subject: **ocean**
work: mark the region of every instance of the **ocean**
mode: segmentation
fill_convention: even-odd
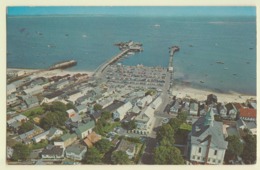
[[[131,40],[143,43],[144,52],[139,53],[128,57],[121,62],[126,65],[133,65],[142,64],[146,66],[160,66],[167,67],[169,59],[169,47],[175,45],[180,46],[180,51],[174,54],[174,76],[175,82],[198,88],[205,88],[222,92],[228,92],[233,91],[246,94],[256,95],[256,17],[203,17],[195,16],[191,17],[185,16],[171,17],[167,16],[163,17],[125,16],[83,15],[59,15],[55,16],[7,16],[7,67],[12,68],[38,68],[42,69],[47,68],[55,63],[66,60],[74,59],[78,61],[77,66],[70,68],[70,70],[79,71],[94,71],[97,67],[108,59],[117,54],[120,50],[113,44],[118,42]]]

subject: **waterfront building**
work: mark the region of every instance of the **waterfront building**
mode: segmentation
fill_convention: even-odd
[[[217,108],[219,113],[222,118],[226,118],[227,116],[227,110],[226,106],[222,103],[223,104],[218,104]]]
[[[256,122],[256,109],[248,108],[242,108],[238,111],[240,112],[239,117],[245,121],[249,121]]]
[[[198,115],[198,111],[199,107],[198,103],[193,102],[193,103],[190,104],[190,109],[189,114],[192,116],[197,116]]]
[[[16,86],[14,84],[10,84],[6,86],[7,95],[11,95],[9,94],[16,92]]]
[[[34,87],[23,90],[23,93],[26,95],[32,95],[30,96],[37,94],[42,93],[44,90],[42,86],[36,85],[38,86],[34,86]]]
[[[225,105],[225,106],[227,110],[227,116],[226,117],[231,119],[235,119],[237,115],[237,110],[232,103],[229,103]]]
[[[188,143],[190,150],[189,158],[191,162],[196,162],[204,164],[223,164],[226,148],[227,150],[228,142],[224,140],[223,128],[223,124],[222,122],[218,122],[214,120],[214,114],[211,108],[210,108],[205,116],[201,117],[197,119],[194,119],[194,122],[192,126],[192,130],[188,138],[189,139]]]

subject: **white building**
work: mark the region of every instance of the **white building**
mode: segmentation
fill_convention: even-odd
[[[113,114],[113,119],[115,119],[119,118],[121,120],[125,117],[126,113],[134,106],[129,102],[126,103],[117,109]]]
[[[151,95],[148,95],[146,96],[140,100],[137,101],[137,106],[141,107],[142,108],[147,105],[149,105],[152,101],[153,99]]]
[[[154,120],[154,109],[152,107],[148,106],[142,113],[135,118],[135,121],[137,126],[135,130],[134,129],[134,133],[143,134],[149,134],[151,130],[152,124]]]
[[[223,123],[221,122],[214,121],[214,114],[212,110],[213,109],[210,109],[205,116],[198,118],[194,123],[192,127],[192,130],[189,136],[190,154],[190,161],[206,164],[223,164],[226,148],[227,150],[228,142],[224,140],[223,127]]]
[[[43,88],[42,86],[37,86],[39,85],[35,86],[31,88],[25,89],[23,92],[27,95],[34,95],[40,93],[42,93],[44,89]]]
[[[9,86],[8,84],[6,88],[7,92],[7,95],[9,95],[14,92],[16,91],[16,86],[13,84],[9,84]]]
[[[156,109],[160,108],[159,107],[162,103],[162,99],[163,98],[159,97],[157,98],[152,102],[151,107],[156,110]]]
[[[88,147],[84,146],[77,144],[78,145],[74,144],[76,145],[72,145],[66,148],[65,153],[66,157],[71,159],[80,161],[81,160],[84,158],[86,151],[87,153],[87,148]]]

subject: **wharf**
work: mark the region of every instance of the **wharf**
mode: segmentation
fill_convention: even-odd
[[[168,48],[171,50],[169,51],[170,55],[169,62],[168,70],[169,72],[173,72],[173,59],[174,53],[180,50],[178,46],[173,46]]]

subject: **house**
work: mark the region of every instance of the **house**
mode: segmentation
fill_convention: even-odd
[[[80,139],[83,139],[93,131],[91,130],[95,127],[95,123],[94,121],[90,121],[86,123],[79,126],[75,131],[75,132]]]
[[[7,124],[9,127],[12,123],[16,122],[19,122],[23,123],[29,120],[27,117],[21,114],[19,115],[18,115],[8,120],[7,119]]]
[[[63,134],[65,135],[61,136],[61,140],[59,141],[55,141],[54,144],[56,146],[63,146],[61,147],[65,148],[73,143],[77,140],[77,136],[76,134],[72,134],[66,133],[68,134]]]
[[[35,125],[34,124],[34,129],[31,130],[18,136],[17,140],[26,144],[30,144],[32,139],[34,139],[32,138],[44,132],[45,131],[41,128]]]
[[[66,111],[69,118],[74,117],[76,115],[76,111],[74,109],[70,109]]]
[[[79,113],[86,113],[88,111],[88,107],[86,105],[82,104],[77,106],[76,107],[76,111]]]
[[[66,97],[65,97],[67,101],[72,103],[75,104],[78,98],[83,96],[83,94],[78,90],[74,90],[72,91],[71,91],[67,93],[66,92]]]
[[[236,121],[236,125],[238,130],[241,134],[242,137],[244,135],[243,130],[246,129],[250,130],[250,132],[254,135],[258,134],[257,133],[257,129],[256,122],[248,121],[244,121],[244,120],[240,118],[241,119],[239,119]]]
[[[122,139],[117,148],[115,151],[115,152],[117,151],[121,151],[125,152],[128,156],[129,159],[135,158],[134,157],[136,150],[136,144],[133,143],[126,140]]]
[[[152,107],[148,106],[142,113],[135,118],[135,122],[137,126],[135,130],[134,128],[134,133],[140,134],[144,134],[145,135],[150,133],[151,129],[152,122],[154,121],[154,109]]]
[[[66,148],[65,152],[66,158],[72,159],[75,160],[80,161],[84,158],[85,154],[87,151],[87,147],[85,146],[83,146],[79,144],[75,144],[73,145],[72,145]]]
[[[151,107],[156,110],[156,109],[160,108],[159,107],[162,103],[162,99],[163,98],[159,97],[157,98],[152,102]]]
[[[96,123],[101,117],[101,112],[99,109],[98,111],[94,111],[90,116],[91,116],[93,120],[95,120]]]
[[[34,107],[39,106],[39,101],[37,97],[35,96],[31,96],[28,98],[24,100],[26,101],[24,101],[27,106],[28,109]]]
[[[256,122],[256,109],[248,108],[242,108],[238,111],[240,112],[239,117],[245,121],[252,121]]]
[[[206,105],[212,105],[213,103],[213,105],[217,104],[217,96],[213,94],[209,94],[207,97],[206,103],[208,104]]]
[[[123,106],[122,106],[117,109],[113,114],[113,119],[115,119],[119,118],[119,120],[122,120],[126,114],[133,106],[130,102],[125,103]]]
[[[237,115],[237,111],[235,107],[234,107],[232,103],[229,103],[225,105],[225,106],[227,110],[227,117],[225,118],[235,119]]]
[[[51,88],[60,90],[67,86],[68,84],[69,86],[69,81],[67,79],[64,79],[60,80],[57,82],[53,84],[52,84]]]
[[[78,105],[84,105],[82,104],[86,105],[86,104],[94,102],[94,98],[91,94],[87,94],[87,95],[82,96],[76,99],[75,104]]]
[[[223,104],[218,104],[217,108],[219,113],[221,117],[226,118],[227,116],[227,110],[226,106],[222,103]]]
[[[257,109],[257,104],[256,100],[252,99],[248,99],[246,102],[249,108]]]
[[[55,91],[55,92],[45,95],[43,101],[42,99],[41,105],[44,103],[50,103],[54,101],[59,100],[59,97],[65,93],[62,91]]]
[[[87,148],[91,148],[93,145],[94,144],[100,140],[101,140],[101,135],[96,134],[95,132],[91,132],[84,140],[84,143],[89,147]]]
[[[42,140],[48,139],[47,138],[48,133],[49,135],[49,131],[46,131],[38,135],[33,137],[32,140],[36,143],[38,143]]]
[[[38,86],[34,86],[34,87],[23,90],[23,93],[26,95],[31,95],[32,96],[36,94],[42,93],[44,90],[42,86],[36,85]]]
[[[6,103],[7,101],[7,106],[11,105],[15,103],[16,103],[17,99],[18,99],[15,94],[9,94],[11,95],[7,95],[7,99]]]
[[[223,164],[226,148],[227,150],[228,142],[224,140],[223,129],[223,124],[222,122],[218,122],[214,120],[214,113],[213,113],[211,108],[210,108],[205,116],[201,117],[197,119],[193,119],[194,122],[192,126],[192,130],[188,138],[188,144],[190,148],[190,153],[189,155],[190,161],[205,164]]]
[[[182,108],[183,106],[182,111],[184,111],[188,112],[190,108],[190,99],[189,98],[185,98],[181,101],[183,102],[182,106]]]
[[[139,114],[141,111],[141,109],[139,107],[135,105],[131,110],[131,112],[135,114]]]
[[[50,145],[46,147],[41,153],[41,157],[44,159],[59,159],[64,158],[64,150],[63,148],[59,146]]]
[[[110,105],[104,108],[103,111],[112,112],[116,111],[116,110],[125,104],[126,103],[119,100],[114,100],[114,102]]]
[[[15,92],[16,92],[16,86],[14,84],[10,84],[6,86],[6,91],[8,96],[9,95]]]
[[[49,129],[49,134],[48,132],[47,138],[49,141],[53,139],[62,135],[63,135],[63,131],[57,128],[53,127]]]
[[[112,104],[114,100],[112,97],[107,97],[109,98],[105,98],[99,101],[96,102],[103,107],[101,108],[103,109],[108,106]]]
[[[170,109],[170,113],[175,114],[176,114],[180,111],[179,110],[182,106],[181,105],[181,101],[180,100],[176,100],[172,107]]]
[[[199,107],[198,103],[193,102],[193,103],[190,104],[190,109],[189,114],[193,116],[197,116],[198,115],[198,111]]]
[[[146,96],[140,100],[138,100],[136,105],[140,107],[140,108],[144,108],[144,106],[149,105],[152,101],[153,99],[151,95],[148,95]]]
[[[205,103],[201,102],[199,104],[199,116],[205,116],[207,112],[207,107]]]

